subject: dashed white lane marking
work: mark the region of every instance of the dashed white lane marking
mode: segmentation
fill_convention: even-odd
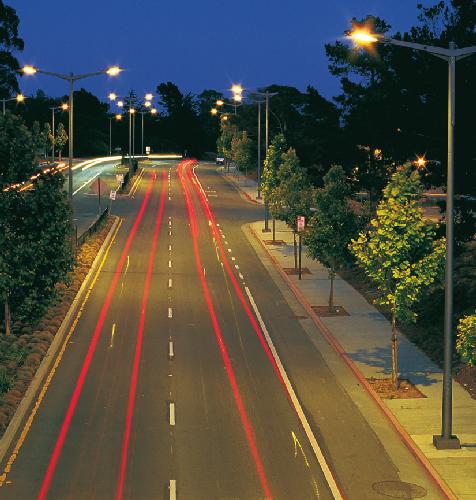
[[[236,260],[235,257],[232,256],[231,258],[233,262],[234,261]]]
[[[172,307],[168,307],[168,317],[170,320],[173,316],[172,311]]]
[[[172,235],[172,231],[169,231],[168,235],[169,234],[170,237]]]
[[[172,245],[169,245],[168,249],[169,251],[170,253],[172,249]]]
[[[239,267],[236,263],[235,265],[235,268],[238,269],[239,269]]]
[[[176,487],[176,480],[170,480],[169,483],[169,500],[176,500],[177,496],[176,497],[177,492]]]
[[[169,278],[168,281],[168,288],[172,288],[172,278]]]
[[[168,267],[171,268],[172,268],[172,262],[170,259],[168,262]]]
[[[116,324],[114,323],[113,322],[111,334],[111,338],[109,347],[111,348],[113,347],[115,332]]]
[[[173,341],[171,340],[169,340],[169,348],[168,355],[170,359],[173,359],[174,357],[174,348]]]
[[[171,402],[169,404],[169,423],[171,426],[175,426],[175,403]]]
[[[217,223],[216,226],[219,227],[220,227],[220,224]]]
[[[172,222],[170,219],[168,225],[169,223],[169,227],[171,227],[172,223]]]
[[[228,248],[228,252],[230,252],[231,254],[232,250],[231,248],[230,248]]]
[[[240,272],[239,274],[239,278],[243,280],[244,278],[243,274]]]
[[[168,200],[171,201],[171,197],[169,195]]]
[[[264,322],[251,293],[248,287],[245,286],[245,290],[262,330],[269,347],[288,392],[297,414],[300,420],[310,444],[322,470],[331,491],[335,500],[342,500],[342,496],[327,463],[320,447],[314,435],[307,419],[303,411],[300,403],[295,393],[292,385],[285,370]]]

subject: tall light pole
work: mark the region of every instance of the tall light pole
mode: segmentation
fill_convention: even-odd
[[[70,202],[72,203],[73,193],[73,165],[74,143],[73,122],[74,100],[74,82],[82,79],[106,74],[110,76],[117,76],[122,71],[120,67],[114,66],[101,71],[76,75],[72,73],[68,75],[42,70],[26,64],[21,70],[26,75],[32,75],[36,73],[41,73],[50,76],[65,80],[69,83],[69,101],[68,105],[69,109],[69,128],[68,132],[69,138],[68,144],[69,148],[68,177],[68,194]]]
[[[2,112],[4,116],[6,113],[6,102],[15,101],[18,103],[24,102],[24,101],[26,97],[20,93],[15,96],[16,97],[8,98],[3,98],[1,99],[2,103]]]
[[[446,252],[445,285],[444,343],[444,366],[442,404],[442,434],[433,436],[433,444],[438,449],[460,449],[460,440],[452,434],[452,388],[453,316],[453,283],[454,249],[454,139],[455,117],[455,77],[456,61],[476,53],[476,46],[458,49],[453,41],[449,43],[449,49],[394,39],[378,34],[370,33],[364,30],[357,30],[349,34],[357,43],[364,44],[379,42],[391,44],[425,52],[448,62],[448,151],[446,211]]]
[[[55,160],[55,113],[57,110],[61,110],[65,111],[68,110],[68,104],[65,103],[60,106],[54,106],[49,108],[52,112],[52,132],[51,130],[52,138],[52,150],[51,152],[52,160],[53,164]]]

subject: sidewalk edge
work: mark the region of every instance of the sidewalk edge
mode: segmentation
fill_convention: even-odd
[[[447,484],[441,477],[424,454],[418,447],[407,432],[367,381],[354,362],[345,351],[342,346],[323,322],[316,314],[304,295],[282,269],[277,260],[269,251],[257,234],[254,228],[249,223],[248,228],[251,233],[265,251],[275,268],[294,294],[311,318],[324,338],[344,361],[369,395],[398,433],[405,444],[414,457],[418,460],[432,480],[447,498],[456,500],[457,498]]]
[[[254,199],[245,191],[233,180],[228,176],[217,168],[216,171],[229,183],[234,186],[239,193],[248,201],[255,204],[261,205],[258,201]]]
[[[6,454],[9,450],[13,441],[31,406],[32,402],[36,396],[47,373],[56,356],[58,349],[62,345],[65,335],[73,321],[77,313],[83,297],[87,290],[92,278],[96,271],[100,261],[121,219],[117,216],[111,216],[116,219],[110,229],[84,280],[73,301],[60,326],[49,348],[35,374],[24,396],[20,402],[8,426],[0,440],[0,464],[4,459]]]

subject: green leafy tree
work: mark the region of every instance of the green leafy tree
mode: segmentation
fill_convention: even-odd
[[[306,170],[301,167],[299,159],[294,149],[292,147],[282,155],[282,162],[279,168],[278,173],[279,182],[272,190],[268,196],[270,215],[275,219],[282,220],[293,230],[294,250],[294,257],[295,269],[297,266],[297,249],[296,244],[297,222],[297,216],[304,216],[309,218],[313,195],[313,188],[310,186]]]
[[[7,98],[13,93],[19,91],[17,76],[17,72],[19,68],[18,62],[14,54],[17,51],[22,51],[24,47],[24,42],[18,35],[18,31],[19,19],[14,8],[10,7],[0,0],[0,98]]]
[[[423,211],[418,205],[422,192],[422,185],[417,171],[406,165],[396,172],[384,190],[383,200],[378,205],[376,218],[371,220],[369,230],[362,232],[356,240],[351,240],[350,249],[355,256],[359,265],[377,286],[381,296],[375,301],[391,310],[392,378],[394,385],[398,387],[397,321],[407,322],[417,320],[413,307],[421,297],[425,288],[439,285],[444,271],[445,249],[445,239],[436,239],[436,225],[423,217]]]
[[[324,177],[324,187],[316,191],[315,201],[314,205],[316,210],[311,217],[305,236],[308,254],[314,259],[318,260],[329,269],[330,286],[329,301],[329,308],[332,312],[334,306],[334,280],[337,271],[348,265],[352,260],[348,246],[352,238],[356,236],[358,229],[358,220],[349,204],[351,189],[343,169],[340,165],[334,165]]]
[[[10,333],[10,320],[12,315],[32,321],[38,318],[50,302],[54,295],[56,283],[65,279],[72,261],[69,241],[70,233],[70,210],[64,187],[64,176],[60,173],[41,174],[34,182],[31,189],[21,191],[15,188],[15,184],[26,181],[36,170],[37,159],[35,153],[38,139],[25,126],[20,118],[8,114],[0,119],[0,297],[4,307],[5,332]]]
[[[270,143],[266,157],[264,161],[263,170],[261,180],[261,189],[264,198],[266,202],[271,192],[279,183],[279,177],[278,172],[282,162],[282,156],[288,148],[287,145],[286,140],[283,134],[277,134]]]
[[[55,140],[57,149],[59,152],[59,160],[61,163],[62,157],[62,151],[65,145],[67,144],[68,140],[68,136],[65,129],[64,125],[60,122],[59,124],[56,131],[56,136]]]
[[[48,153],[47,152],[53,148],[55,147],[55,138],[52,131],[51,126],[48,122],[44,123],[43,133],[46,140],[45,141],[45,145],[46,149],[45,153],[45,157],[47,157]]]
[[[220,125],[221,133],[217,140],[217,149],[219,153],[223,155],[227,163],[231,160],[233,156],[232,149],[232,144],[234,137],[238,135],[238,129],[236,125],[222,120]]]
[[[247,172],[253,161],[253,144],[251,140],[250,140],[246,131],[241,131],[243,132],[237,134],[232,138],[231,147],[231,156],[235,163],[238,170]]]
[[[476,366],[476,313],[465,316],[459,320],[457,331],[456,349],[464,362],[474,367]]]

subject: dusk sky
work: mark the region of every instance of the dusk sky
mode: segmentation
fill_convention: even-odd
[[[79,82],[77,88],[83,86],[105,100],[109,90],[122,94],[132,88],[140,95],[147,91],[154,91],[158,82],[173,81],[184,91],[199,92],[208,87],[226,92],[232,82],[240,82],[244,87],[253,88],[274,83],[295,86],[304,90],[309,83],[328,99],[339,92],[338,81],[329,74],[323,45],[340,37],[353,16],[362,17],[370,13],[380,16],[392,25],[393,31],[405,31],[416,22],[418,0],[244,0],[232,2],[223,0],[117,0],[113,1],[97,0],[6,0],[7,4],[16,9],[20,19],[20,34],[25,42],[25,50],[17,56],[21,64],[28,63],[50,71],[79,73],[96,71],[116,63],[126,69],[118,78],[97,77]],[[28,95],[41,88],[51,95],[59,96],[67,92],[67,83],[44,75],[21,79],[21,89]],[[423,5],[434,5],[434,1],[427,1]]]

